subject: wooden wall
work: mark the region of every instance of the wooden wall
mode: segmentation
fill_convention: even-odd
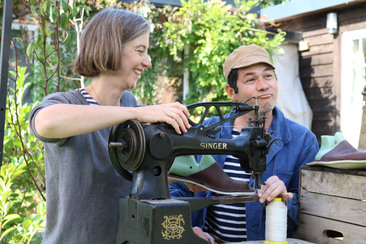
[[[342,8],[330,9],[326,11],[286,20],[279,23],[282,30],[303,32],[303,40],[309,43],[309,50],[303,51],[299,51],[300,73],[300,77],[304,91],[313,112],[313,117],[312,130],[317,136],[320,143],[320,135],[334,135],[335,132],[340,130],[340,69],[341,52],[340,48],[342,32],[366,28],[366,2],[350,6],[342,6]],[[329,34],[326,28],[326,16],[328,12],[338,12],[338,19],[339,31],[337,35]]]

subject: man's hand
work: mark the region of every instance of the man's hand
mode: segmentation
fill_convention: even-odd
[[[193,228],[194,233],[200,237],[201,238],[207,241],[211,244],[214,244],[215,243],[214,239],[211,235],[206,232],[202,231],[202,229],[196,226],[196,227]]]
[[[288,192],[286,187],[283,181],[281,180],[276,176],[270,176],[272,177],[268,178],[264,185],[263,185],[261,189],[258,190],[257,197],[261,203],[264,203],[265,201],[269,202],[273,200],[273,199],[277,197],[281,197],[283,202],[285,202],[289,199],[293,199],[293,194]]]

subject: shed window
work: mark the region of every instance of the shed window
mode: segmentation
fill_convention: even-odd
[[[362,115],[363,97],[361,93],[366,85],[366,29],[364,29],[342,33],[342,51],[341,82],[341,89],[340,93],[341,105],[340,115],[341,121],[341,129],[345,138],[356,148],[358,148]]]

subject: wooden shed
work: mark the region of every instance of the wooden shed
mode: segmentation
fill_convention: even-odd
[[[312,130],[317,136],[319,141],[321,135],[333,135],[338,131],[342,131],[347,140],[357,148],[361,125],[361,120],[363,100],[362,92],[366,84],[366,0],[320,0],[293,0],[287,3],[267,8],[261,10],[261,15],[278,24],[277,28],[291,32],[302,33],[302,38],[298,46],[300,80],[305,94],[313,113]]]

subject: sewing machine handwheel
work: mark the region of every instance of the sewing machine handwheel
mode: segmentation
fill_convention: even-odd
[[[138,121],[130,120],[113,128],[110,135],[109,140],[109,152],[112,163],[116,170],[125,178],[132,181],[132,175],[129,171],[135,170],[141,165],[145,152],[146,147],[144,131],[141,125]]]

